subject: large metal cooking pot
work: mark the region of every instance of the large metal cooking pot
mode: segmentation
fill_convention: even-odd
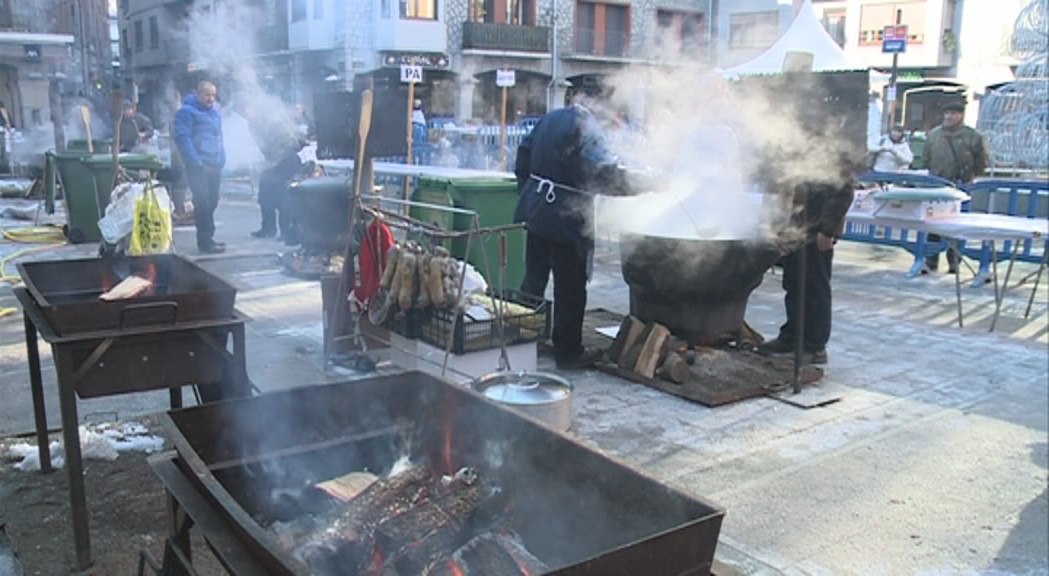
[[[644,322],[659,322],[690,344],[695,344],[706,338],[736,332],[741,328],[749,295],[761,283],[764,273],[780,256],[780,250],[773,243],[748,240],[709,240],[666,238],[654,236],[629,235],[622,239],[622,274],[630,289],[630,313]]]
[[[491,400],[538,419],[561,431],[566,431],[570,428],[572,419],[571,410],[572,385],[560,377],[548,373],[528,372],[498,372],[481,377],[473,382],[473,389]]]

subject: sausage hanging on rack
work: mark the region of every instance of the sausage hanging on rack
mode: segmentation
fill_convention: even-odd
[[[417,273],[419,288],[417,302],[419,308],[426,308],[432,304],[430,285],[430,270],[432,255],[428,253],[424,253],[418,257]]]
[[[395,244],[387,251],[386,258],[386,264],[378,287],[389,290],[396,274],[397,267],[401,253],[401,245]]]
[[[405,251],[401,256],[398,272],[399,283],[398,304],[399,308],[403,311],[407,311],[412,306],[417,274],[416,273],[416,265],[417,259],[415,254],[409,251]]]

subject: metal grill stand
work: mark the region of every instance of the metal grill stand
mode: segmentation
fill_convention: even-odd
[[[182,385],[208,386],[201,390],[205,398],[250,396],[251,385],[247,375],[244,326],[249,318],[238,311],[230,318],[146,326],[103,331],[58,335],[46,319],[42,310],[25,288],[19,287],[13,290],[24,311],[24,324],[37,440],[42,473],[52,471],[38,344],[38,336],[50,345],[56,368],[64,447],[69,478],[71,518],[75,543],[77,569],[87,569],[92,562],[85,487],[78,426],[77,395],[86,398],[108,396],[150,390],[169,389],[171,408],[182,407]],[[232,335],[232,353],[226,349]]]

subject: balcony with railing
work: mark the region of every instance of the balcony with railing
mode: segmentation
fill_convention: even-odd
[[[606,29],[602,31],[577,27],[574,32],[574,53],[578,56],[586,56],[610,58],[626,58],[630,56],[630,36],[629,32]]]
[[[491,50],[517,52],[546,53],[550,52],[550,29],[546,27],[473,22],[463,22],[463,30],[462,49],[467,50]]]

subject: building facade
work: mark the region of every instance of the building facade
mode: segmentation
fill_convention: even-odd
[[[1011,80],[1017,61],[1008,51],[1013,25],[1024,4],[1023,0],[998,0],[991,2],[976,0],[812,0],[812,5],[827,31],[840,44],[853,64],[884,70],[892,69],[893,56],[881,51],[885,26],[898,24],[907,26],[907,49],[898,58],[900,107],[904,96],[916,105],[905,107],[911,115],[905,118],[909,128],[922,130],[938,122],[936,102],[945,97],[966,97],[969,102],[978,101],[988,86]],[[779,0],[721,0],[718,19],[717,63],[722,67],[734,66],[756,56],[774,43],[790,24],[794,11],[802,7],[798,0],[785,4]],[[976,122],[977,106],[967,108],[967,122]]]
[[[50,85],[75,82],[77,74],[71,64],[70,54],[75,40],[72,35],[57,33],[50,17],[50,5],[46,3],[0,0],[0,99],[3,103],[10,121],[17,128],[29,128],[40,127],[50,122]]]

